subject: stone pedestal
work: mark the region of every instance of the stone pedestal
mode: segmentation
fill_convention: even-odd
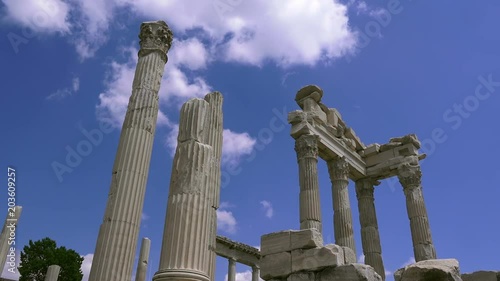
[[[172,39],[172,33],[164,21],[142,23],[139,37],[141,46],[130,98],[127,111],[121,132],[120,139],[112,173],[111,185],[103,221],[100,228],[89,279],[91,281],[122,281],[131,279],[142,213],[146,185],[149,169],[158,112],[158,93],[167,58],[166,54],[171,45]]]
[[[334,215],[334,230],[335,240],[337,245],[349,247],[356,255],[356,249],[355,245],[352,218],[348,189],[349,171],[349,166],[345,159],[346,158],[337,158],[332,160],[328,161],[328,168],[332,185],[332,191]]]
[[[48,267],[45,279],[45,281],[57,281],[58,279],[61,268],[60,266],[56,265],[52,265]]]
[[[178,281],[189,280],[209,281],[212,265],[211,255],[213,255],[212,236],[215,240],[214,225],[215,201],[214,197],[215,191],[214,182],[211,178],[213,171],[220,166],[220,161],[214,158],[214,148],[206,143],[210,117],[210,105],[206,100],[192,99],[184,104],[181,110],[179,127],[178,144],[173,162],[164,231],[159,270],[152,279],[156,281],[174,280]],[[223,129],[219,127],[217,134]]]
[[[150,250],[151,241],[147,238],[143,238],[142,240],[139,257],[136,273],[136,281],[145,281],[148,267]]]
[[[318,136],[314,135],[303,135],[296,139],[295,146],[295,150],[297,154],[299,169],[300,199],[300,229],[304,229],[315,228],[322,232],[320,201],[317,165],[318,149],[317,144]]]
[[[3,269],[7,260],[7,256],[9,252],[9,244],[8,244],[11,231],[12,230],[16,231],[17,226],[22,210],[22,206],[15,206],[13,211],[9,207],[5,222],[0,235],[0,272],[3,272]]]
[[[417,262],[430,259],[436,259],[436,252],[432,240],[429,222],[422,191],[421,180],[421,175],[420,165],[403,164],[398,169],[398,177],[400,182],[403,187],[406,198],[407,213],[409,218],[415,259]]]
[[[361,228],[361,233],[363,252],[365,256],[365,264],[372,266],[379,275],[385,280],[385,271],[381,253],[382,252],[377,219],[374,201],[374,185],[378,185],[380,183],[369,179],[363,179],[356,182],[356,193],[358,201],[359,217]]]

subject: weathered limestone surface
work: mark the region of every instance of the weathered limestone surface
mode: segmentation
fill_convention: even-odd
[[[297,272],[305,270],[310,271],[315,271],[326,267],[333,266],[344,265],[344,255],[342,247],[334,244],[330,244],[323,247],[308,249],[299,249],[291,251],[292,259],[292,272]]]
[[[407,213],[410,220],[410,224],[415,260],[419,261],[431,259],[436,259],[436,252],[432,240],[429,222],[422,191],[421,180],[421,171],[419,165],[404,164],[399,167],[399,181],[403,187],[406,198]]]
[[[461,275],[463,281],[500,281],[500,272],[494,271],[478,271],[476,272],[464,274]]]
[[[334,230],[335,242],[337,245],[349,247],[356,254],[352,217],[352,214],[348,190],[349,172],[349,166],[344,157],[341,157],[328,161],[328,169],[332,185],[333,206],[334,212]]]
[[[318,173],[317,166],[318,148],[317,144],[318,136],[314,135],[301,135],[296,141],[295,146],[295,150],[297,154],[299,169],[300,201],[300,229],[315,228],[322,232],[320,203],[319,192]]]
[[[252,267],[252,268],[259,264],[261,257],[260,251],[256,248],[242,243],[233,241],[225,237],[221,236],[217,236],[216,241],[216,246],[215,251],[218,256],[223,257],[229,259],[234,258],[240,263]]]
[[[58,279],[61,268],[60,266],[56,265],[52,265],[48,267],[45,279],[45,281],[57,281]]]
[[[355,263],[357,262],[357,258],[356,255],[353,250],[347,247],[343,246],[342,247],[344,255],[344,264],[348,264]]]
[[[260,264],[261,269],[260,273],[262,279],[268,280],[272,278],[286,277],[292,273],[292,257],[290,252],[282,252],[280,253],[272,254],[264,256],[261,261],[261,266]]]
[[[317,274],[316,281],[381,281],[382,279],[375,271],[371,266],[360,264],[353,263],[353,264],[337,266],[338,267],[330,267],[325,269]],[[416,279],[412,281],[417,281]]]
[[[8,241],[10,236],[11,230],[16,230],[17,226],[22,210],[22,206],[15,206],[13,212],[10,208],[8,211],[5,222],[0,235],[0,272],[3,272],[3,269],[7,260],[9,249]]]
[[[166,23],[162,21],[154,21],[141,24],[139,57],[133,82],[132,93],[121,132],[118,148],[112,173],[111,185],[103,221],[100,228],[89,279],[91,281],[122,281],[131,279],[143,207],[146,184],[148,175],[158,112],[158,93],[167,58],[167,53],[172,43],[173,35]]]
[[[459,269],[459,264],[457,260],[453,259],[443,259],[439,260],[433,259],[435,260],[426,260],[415,263],[398,270],[394,274],[395,281],[441,281],[462,281]]]
[[[285,280],[288,281],[315,281],[316,277],[316,273],[314,272],[308,271],[304,271],[302,272],[293,273]]]
[[[160,261],[160,268],[152,279],[156,281],[175,280],[197,280],[208,281],[213,273],[216,245],[215,220],[215,213],[219,196],[217,174],[220,175],[220,171],[214,172],[220,168],[220,158],[216,148],[204,142],[210,142],[217,145],[222,139],[222,125],[213,127],[214,114],[219,111],[222,100],[217,93],[203,99],[191,99],[182,106],[179,127],[178,144],[173,162],[167,210]],[[214,101],[215,105],[209,104]]]
[[[271,233],[261,236],[261,253],[263,256],[271,254],[294,250],[297,249],[307,249],[319,247],[323,246],[323,240],[321,234],[318,230],[313,228],[314,229],[308,229],[297,231],[293,230],[289,230]]]
[[[361,228],[361,233],[363,252],[365,256],[365,264],[372,266],[381,277],[385,281],[385,271],[381,253],[382,253],[380,238],[378,229],[378,225],[374,201],[374,185],[378,185],[379,183],[370,179],[363,179],[356,182],[356,193],[358,201],[359,217]]]
[[[259,281],[260,279],[260,267],[258,266],[252,266],[252,281]]]
[[[136,281],[145,281],[148,267],[150,250],[151,241],[147,238],[143,238],[142,240],[139,257],[136,273]]]

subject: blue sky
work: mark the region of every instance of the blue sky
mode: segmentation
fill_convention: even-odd
[[[423,143],[422,152],[429,156],[422,163],[424,194],[438,258],[458,258],[462,272],[481,270],[500,270],[499,212],[500,136],[495,125],[500,116],[500,39],[500,2],[489,0],[474,4],[468,1],[391,1],[275,0],[204,1],[116,0],[1,0],[0,5],[0,75],[2,79],[0,156],[4,170],[10,164],[18,170],[17,202],[24,207],[15,241],[19,251],[29,241],[49,237],[85,256],[84,272],[88,272],[99,226],[103,217],[121,125],[128,100],[137,56],[139,26],[142,21],[165,20],[173,30],[175,38],[160,91],[160,110],[151,163],[140,235],[152,239],[150,278],[158,268],[178,112],[183,101],[216,90],[224,94],[224,149],[222,207],[219,212],[219,234],[258,247],[261,234],[299,227],[298,198],[298,168],[285,114],[299,108],[294,101],[296,91],[307,84],[316,84],[324,90],[323,104],[336,108],[365,144],[385,143],[392,137],[415,133]],[[396,180],[386,180],[374,190],[385,268],[392,273],[413,257],[409,224],[402,189]],[[57,176],[53,168],[53,162],[65,163],[67,154],[87,139],[82,131],[100,130],[103,136],[70,172]],[[331,187],[325,163],[319,161],[319,174],[325,242],[333,243]],[[349,183],[358,255],[362,254],[354,184]],[[218,258],[216,280],[223,281],[227,270],[227,261]],[[238,280],[248,280],[248,268],[238,265]],[[115,127],[105,132],[98,127],[103,120]],[[0,202],[7,202],[7,191],[0,193]],[[7,190],[6,170],[1,177]]]

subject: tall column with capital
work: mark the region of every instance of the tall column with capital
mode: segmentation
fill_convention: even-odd
[[[318,179],[317,161],[318,155],[318,148],[317,144],[319,136],[306,134],[296,139],[295,146],[295,150],[297,154],[299,170],[300,198],[300,229],[316,228],[318,231],[322,232],[319,186]]]
[[[133,266],[136,250],[149,168],[158,113],[158,93],[167,58],[167,53],[172,43],[173,35],[167,24],[162,21],[141,23],[140,47],[136,69],[127,111],[121,132],[119,143],[112,173],[111,185],[103,221],[100,228],[89,278],[90,281],[117,281],[130,280],[132,276]]]
[[[135,281],[146,281],[146,277],[149,260],[150,250],[151,240],[147,238],[143,238],[141,244],[140,252],[139,257],[136,273],[136,276]]]
[[[352,218],[348,189],[349,177],[349,166],[344,157],[338,157],[327,162],[328,166],[328,169],[332,185],[332,191],[334,215],[333,221],[334,223],[334,228],[335,244],[348,247],[356,254],[356,249],[355,245]]]
[[[356,193],[358,201],[359,217],[361,228],[361,233],[363,252],[365,256],[365,264],[372,266],[379,275],[385,280],[385,271],[381,253],[382,252],[377,219],[374,201],[374,185],[378,185],[379,182],[369,179],[363,179],[356,181]]]
[[[192,99],[185,103],[181,109],[176,152],[173,162],[161,252],[159,269],[153,277],[153,281],[165,281],[169,280],[176,281],[209,281],[212,265],[211,257],[213,253],[212,242],[214,227],[213,215],[214,209],[214,181],[212,177],[215,169],[220,166],[220,159],[215,157],[216,153],[211,145],[206,143],[208,138],[206,134],[213,134],[218,135],[222,130],[222,126],[215,128],[216,132],[208,132],[211,108],[211,102],[220,103],[207,97],[205,100],[199,99]]]
[[[412,165],[408,163],[401,165],[398,169],[398,177],[404,191],[406,198],[407,213],[410,221],[410,225],[415,258],[416,262],[431,259],[436,259],[436,252],[432,240],[428,217],[422,191],[421,180],[422,173],[419,165]]]

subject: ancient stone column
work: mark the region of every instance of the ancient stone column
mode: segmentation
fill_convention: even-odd
[[[260,268],[257,266],[252,266],[252,281],[259,281],[260,275]]]
[[[334,228],[335,244],[342,246],[345,246],[353,250],[354,254],[356,254],[356,249],[355,244],[351,210],[348,190],[349,176],[349,166],[344,157],[333,159],[327,162],[330,178],[332,185],[332,193],[334,216],[333,220],[334,224]]]
[[[421,171],[419,165],[403,164],[398,169],[398,177],[404,191],[406,198],[407,213],[410,221],[410,225],[415,258],[416,262],[431,259],[436,259],[436,252],[432,240],[429,222],[422,191],[421,180]]]
[[[58,279],[61,267],[57,265],[52,265],[48,267],[45,279],[45,281],[57,281]]]
[[[173,162],[164,231],[159,270],[153,278],[154,281],[177,280],[175,281],[192,280],[209,281],[211,264],[210,257],[214,249],[210,249],[213,226],[213,215],[214,191],[210,184],[211,180],[210,173],[213,169],[214,153],[212,147],[205,143],[207,130],[207,123],[210,119],[210,104],[206,100],[192,99],[184,104],[181,110],[179,127],[178,144]],[[221,126],[218,130],[222,130]]]
[[[218,92],[212,92],[205,96],[205,100],[209,103],[208,121],[206,125],[207,126],[204,143],[211,145],[213,154],[212,159],[207,186],[211,191],[212,201],[211,219],[212,221],[211,228],[209,234],[209,248],[211,249],[215,249],[216,244],[217,224],[217,216],[216,212],[219,207],[220,195],[221,173],[221,168],[220,166],[222,154],[223,130],[223,114],[222,110],[223,98],[222,94]],[[216,254],[214,250],[210,251],[209,264],[210,262],[209,274],[210,280],[215,280],[215,276]]]
[[[385,271],[381,253],[382,252],[377,219],[374,201],[374,185],[378,185],[379,182],[369,179],[363,179],[356,181],[356,193],[358,201],[359,217],[361,228],[361,233],[363,252],[365,256],[365,264],[372,266],[379,275],[385,280]]]
[[[142,241],[141,245],[139,258],[136,273],[136,281],[145,281],[146,277],[149,259],[151,241],[147,238],[143,238]]]
[[[138,54],[138,61],[127,111],[121,132],[118,148],[112,173],[111,185],[103,221],[100,228],[89,279],[91,281],[122,281],[131,279],[138,238],[146,186],[158,112],[158,93],[162,76],[167,59],[167,52],[171,46],[172,38],[172,33],[166,23],[162,21],[146,22],[141,25],[140,37],[140,50]]]
[[[318,135],[311,135],[305,134],[296,139],[295,148],[297,155],[299,170],[300,200],[300,229],[316,228],[318,231],[322,232],[320,201],[317,164],[318,152],[318,148],[317,144],[318,140]]]
[[[22,210],[22,206],[15,206],[13,209],[9,208],[5,222],[0,235],[0,273],[2,272],[8,257],[9,251],[9,239],[12,231],[16,231],[17,226]],[[18,260],[16,257],[16,263]]]
[[[236,263],[235,259],[230,258],[229,260],[228,258],[228,281],[236,281]]]

